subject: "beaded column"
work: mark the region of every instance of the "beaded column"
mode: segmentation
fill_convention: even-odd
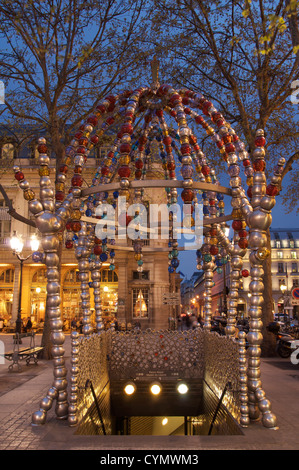
[[[262,315],[263,293],[264,288],[263,279],[264,271],[262,265],[263,261],[269,254],[267,247],[267,230],[271,223],[272,219],[269,211],[263,210],[260,206],[261,201],[265,195],[266,191],[265,163],[264,159],[265,153],[264,147],[265,143],[264,134],[262,130],[258,130],[256,134],[256,148],[253,153],[253,165],[255,172],[253,177],[252,194],[252,204],[253,210],[248,216],[248,224],[250,229],[249,236],[249,245],[251,252],[249,257],[251,269],[250,268],[251,281],[249,287],[251,293],[249,314],[250,322],[250,330],[247,336],[249,344],[248,371],[249,409],[250,418],[256,420],[262,411],[262,421],[264,426],[270,428],[276,427],[276,418],[270,409],[270,403],[265,399],[260,377],[261,376],[260,365],[261,345],[263,338],[261,331],[262,327]]]
[[[72,331],[71,336],[71,369],[70,384],[71,382],[70,389],[70,396],[69,400],[70,404],[69,407],[68,422],[70,426],[76,426],[78,423],[77,410],[78,388],[77,377],[79,372],[78,363],[78,355],[79,337],[79,333],[75,331]]]
[[[246,344],[246,332],[240,331],[238,336],[239,350],[239,386],[240,408],[240,423],[242,427],[247,427],[250,422],[249,416],[248,399],[247,374]]]
[[[67,386],[63,344],[65,339],[62,329],[62,324],[60,306],[61,301],[60,292],[59,257],[58,253],[59,245],[59,233],[64,227],[65,222],[69,215],[69,206],[72,196],[70,194],[61,205],[56,214],[55,209],[54,193],[49,175],[50,173],[46,142],[44,138],[40,138],[38,142],[39,160],[40,165],[39,169],[40,179],[40,200],[36,199],[35,194],[29,187],[29,185],[18,168],[14,168],[15,176],[24,192],[24,197],[28,202],[29,210],[35,217],[36,226],[41,236],[41,244],[44,252],[44,256],[43,260],[46,266],[47,272],[47,309],[46,314],[49,319],[51,331],[52,352],[54,367],[53,373],[54,377],[53,385],[46,396],[41,402],[39,411],[33,414],[32,419],[32,424],[37,425],[44,424],[46,419],[47,412],[52,406],[54,399],[56,399],[56,414],[58,419],[66,419],[68,411],[67,394],[66,390]]]
[[[89,263],[88,259],[90,251],[89,247],[89,243],[86,223],[81,222],[81,229],[78,234],[78,246],[75,251],[76,258],[78,262],[79,275],[79,279],[81,283],[81,306],[83,321],[83,327],[82,331],[85,336],[92,334],[93,329],[91,323],[90,299],[89,284]]]

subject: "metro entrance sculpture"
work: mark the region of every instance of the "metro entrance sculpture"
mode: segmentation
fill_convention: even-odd
[[[47,314],[50,320],[54,376],[54,381],[46,397],[41,401],[40,410],[33,415],[32,423],[36,425],[45,423],[47,413],[56,399],[56,418],[65,419],[68,415],[67,380],[63,346],[64,342],[60,307],[59,246],[64,233],[66,248],[75,250],[81,285],[83,335],[87,337],[93,334],[89,297],[89,278],[90,272],[95,302],[96,334],[101,334],[103,327],[99,293],[101,264],[108,260],[113,271],[118,248],[117,238],[99,240],[94,230],[99,219],[95,218],[97,207],[107,203],[116,206],[120,197],[142,204],[143,187],[165,187],[169,205],[179,203],[178,189],[182,190],[181,201],[190,208],[189,227],[195,226],[194,216],[199,204],[203,205],[204,238],[201,248],[196,250],[197,267],[204,270],[205,281],[204,330],[211,330],[211,292],[214,268],[220,269],[227,256],[231,257],[230,290],[228,297],[226,336],[235,337],[239,281],[242,276],[250,276],[250,304],[248,312],[250,329],[247,338],[249,344],[247,373],[248,397],[248,422],[261,413],[264,427],[276,428],[276,418],[262,388],[260,366],[263,290],[263,261],[270,255],[267,245],[267,231],[271,224],[271,210],[275,204],[275,197],[279,192],[280,177],[284,163],[283,157],[279,160],[271,180],[267,186],[265,171],[265,133],[260,129],[256,131],[255,149],[249,157],[244,144],[222,114],[202,94],[185,89],[177,90],[167,84],[159,85],[157,69],[154,65],[152,85],[108,96],[97,105],[95,111],[77,131],[65,152],[65,157],[56,176],[54,189],[50,178],[48,149],[44,138],[39,138],[39,157],[40,195],[38,199],[19,167],[14,167],[15,176],[23,192],[40,235],[43,252],[36,252],[33,259],[44,262],[47,269]],[[90,188],[83,188],[84,165],[90,152],[111,126],[117,131],[110,150],[95,173]],[[190,125],[202,128],[219,150],[219,157],[226,162],[230,188],[221,186],[207,156],[203,153]],[[145,180],[151,144],[155,141],[159,145],[161,163],[165,173],[165,180]],[[170,212],[169,259],[169,273],[175,272],[179,264],[178,242],[171,228],[176,217]],[[142,240],[138,238],[132,242],[138,269],[142,272]],[[233,241],[229,240],[224,231],[225,222],[232,219]],[[231,198],[232,213],[225,216],[224,194]],[[250,273],[242,268],[242,260],[249,249]],[[70,188],[65,187],[69,169],[73,171]],[[241,170],[242,165],[246,179],[247,191],[242,187]],[[181,180],[177,180],[177,160],[180,164]],[[144,124],[134,126],[137,116]]]

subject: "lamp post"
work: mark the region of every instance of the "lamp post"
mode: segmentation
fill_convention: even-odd
[[[20,262],[20,269],[19,288],[18,309],[18,313],[16,323],[16,328],[15,332],[20,334],[22,330],[21,325],[22,325],[21,312],[22,290],[22,284],[23,266],[24,262],[31,257],[33,253],[30,254],[26,257],[22,257],[21,254],[23,250],[24,243],[21,237],[17,235],[16,231],[14,231],[10,241],[10,245],[14,253],[17,257]],[[39,241],[34,234],[31,238],[30,243],[32,251],[33,252],[37,251],[39,246]]]
[[[284,284],[281,284],[280,287],[281,293],[282,291],[283,299],[283,305],[284,303],[283,309],[284,319],[286,319],[285,306],[286,300],[286,296],[285,296],[287,288],[288,287]]]

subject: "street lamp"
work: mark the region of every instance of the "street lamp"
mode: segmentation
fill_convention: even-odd
[[[33,253],[30,254],[26,257],[22,257],[21,254],[24,247],[24,243],[21,237],[17,235],[16,231],[14,231],[10,241],[10,245],[14,253],[17,257],[20,262],[20,269],[19,290],[18,309],[18,313],[16,323],[16,333],[20,334],[22,330],[21,327],[22,323],[21,316],[21,311],[22,289],[22,283],[23,265],[24,261],[25,261],[31,257]],[[30,239],[30,244],[32,252],[38,251],[39,246],[39,241],[35,234]]]

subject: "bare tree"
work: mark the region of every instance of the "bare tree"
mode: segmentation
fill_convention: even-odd
[[[145,53],[138,47],[142,29],[142,17],[145,0],[98,0],[94,2],[87,0],[45,0],[41,1],[27,0],[0,0],[0,34],[1,40],[0,63],[0,75],[6,86],[5,106],[1,107],[2,121],[13,127],[17,120],[19,127],[26,123],[46,134],[52,154],[56,159],[57,169],[65,153],[65,148],[78,124],[92,112],[99,100],[113,91],[121,90],[125,83],[127,88],[133,80],[137,80],[142,72],[141,64]],[[46,344],[45,353],[49,358],[49,329],[45,326],[43,340]]]
[[[241,2],[235,1],[178,0],[174,2],[167,0],[154,0],[152,29],[155,34],[148,40],[154,43],[157,53],[161,58],[161,68],[164,72],[164,79],[179,86],[201,92],[211,100],[248,146],[249,152],[254,149],[254,141],[255,133],[258,128],[264,128],[267,140],[267,169],[272,170],[279,156],[283,155],[286,159],[283,184],[287,178],[290,186],[284,185],[284,197],[286,204],[286,211],[298,206],[298,183],[299,171],[296,165],[299,154],[298,149],[299,135],[297,123],[297,109],[291,101],[292,83],[299,78],[298,30],[297,13],[298,2],[278,0],[271,2],[265,0]],[[265,285],[263,315],[264,325],[272,320],[272,306],[271,259],[264,263],[265,277]],[[214,149],[206,145],[206,136],[201,142],[212,162],[221,170],[224,166]],[[270,351],[266,344],[271,339],[264,330],[264,349]],[[292,168],[292,177],[286,178],[288,174]],[[290,188],[295,189],[291,195]]]

